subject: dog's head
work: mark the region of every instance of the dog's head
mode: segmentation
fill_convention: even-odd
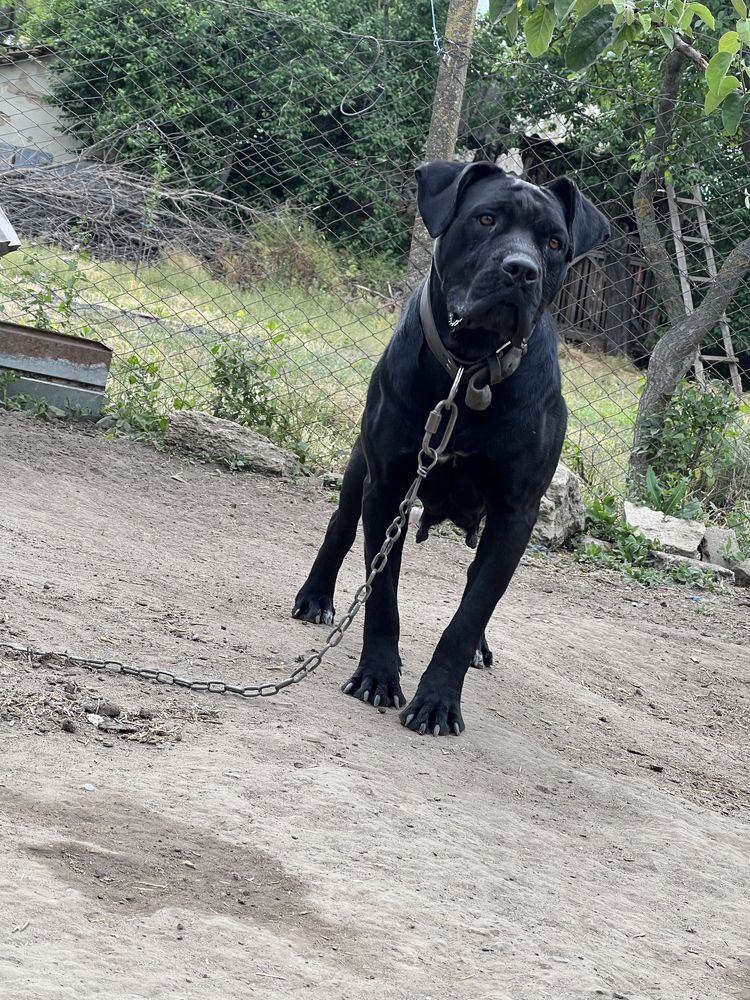
[[[437,240],[434,253],[435,270],[441,286],[448,323],[446,346],[463,357],[472,353],[472,341],[499,340],[528,337],[542,310],[551,304],[560,289],[570,261],[605,241],[610,231],[604,215],[582,196],[573,182],[563,177],[542,188],[506,174],[494,164],[483,162],[468,165],[446,161],[432,161],[417,168],[419,210],[431,236]]]

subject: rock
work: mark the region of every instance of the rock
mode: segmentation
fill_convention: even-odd
[[[700,546],[701,558],[707,562],[730,568],[740,560],[740,552],[735,532],[731,529],[725,529],[707,526],[704,538]]]
[[[101,702],[98,706],[98,714],[105,717],[114,718],[118,717],[121,713],[121,707],[115,703],[105,702]]]
[[[659,566],[667,570],[679,565],[690,567],[706,573],[710,573],[713,579],[717,582],[729,585],[735,585],[735,574],[732,570],[722,566],[692,558],[662,551],[656,551],[650,554],[652,561]]]
[[[113,428],[117,423],[117,417],[112,414],[108,414],[100,418],[96,423],[96,427],[102,430],[108,430]]]
[[[582,548],[586,548],[594,546],[598,548],[603,552],[610,552],[614,547],[612,543],[603,540],[589,534],[578,535],[576,541],[576,545]]]
[[[750,587],[750,559],[746,559],[741,562],[734,565],[733,569],[735,576],[735,584],[739,587]]]
[[[532,536],[535,541],[552,549],[559,548],[569,539],[585,529],[585,510],[581,497],[579,482],[577,478],[564,464],[560,462],[546,493],[542,499],[538,517]]]
[[[167,444],[210,457],[229,461],[251,470],[269,475],[285,476],[293,474],[298,468],[298,461],[294,455],[276,446],[262,435],[231,421],[219,418],[195,410],[178,410],[171,415],[165,440]]]
[[[706,532],[706,525],[696,521],[669,516],[644,506],[638,506],[626,501],[624,505],[625,521],[633,529],[651,540],[658,542],[665,552],[697,559],[698,549]]]

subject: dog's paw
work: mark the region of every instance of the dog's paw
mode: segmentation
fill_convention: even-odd
[[[368,702],[376,707],[380,706],[400,708],[407,703],[399,683],[399,668],[389,670],[365,665],[360,665],[352,677],[342,685],[342,691],[347,694],[364,702]]]
[[[423,735],[428,732],[435,736],[452,734],[457,735],[464,731],[465,726],[461,713],[459,696],[445,691],[430,691],[429,689],[422,693],[418,690],[411,702],[400,714],[400,720],[404,726]]]
[[[331,626],[334,622],[335,611],[331,596],[300,592],[295,601],[292,616],[300,620]]]

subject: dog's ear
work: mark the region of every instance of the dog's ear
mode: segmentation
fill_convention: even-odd
[[[575,183],[565,176],[551,181],[546,187],[563,205],[569,232],[571,236],[571,259],[584,255],[607,240],[610,234],[609,223],[603,213],[581,194]]]
[[[436,238],[445,232],[453,218],[461,195],[469,184],[492,173],[503,173],[502,169],[488,161],[466,164],[454,161],[435,160],[422,164],[415,171],[418,188],[418,208],[430,236]]]

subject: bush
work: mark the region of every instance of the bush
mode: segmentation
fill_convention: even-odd
[[[228,199],[263,206],[288,200],[309,208],[334,234],[370,251],[395,253],[405,249],[412,219],[402,192],[427,131],[438,62],[423,45],[395,45],[375,51],[366,36],[408,39],[422,36],[430,17],[430,4],[354,4],[334,0],[268,0],[266,11],[229,4],[188,0],[154,0],[147,4],[115,4],[110,0],[43,0],[24,29],[34,40],[51,42],[61,57],[53,64],[52,100],[62,109],[68,131],[86,146],[101,149],[109,157],[168,185],[195,186]],[[438,22],[443,24],[448,0],[437,0]]]
[[[278,378],[279,372],[272,363],[267,348],[239,340],[227,340],[210,348],[214,358],[211,375],[211,382],[215,391],[213,406],[213,415],[250,427],[267,436],[283,437],[286,430],[283,412],[278,409],[270,383]],[[278,345],[285,337],[280,332],[271,338],[270,345]]]
[[[736,457],[742,446],[742,417],[747,408],[742,405],[726,383],[712,381],[704,392],[697,384],[683,382],[672,397],[664,412],[647,425],[643,451],[649,458],[650,473],[641,498],[667,513],[696,513],[700,506],[713,506],[722,510],[731,505],[736,479]]]

